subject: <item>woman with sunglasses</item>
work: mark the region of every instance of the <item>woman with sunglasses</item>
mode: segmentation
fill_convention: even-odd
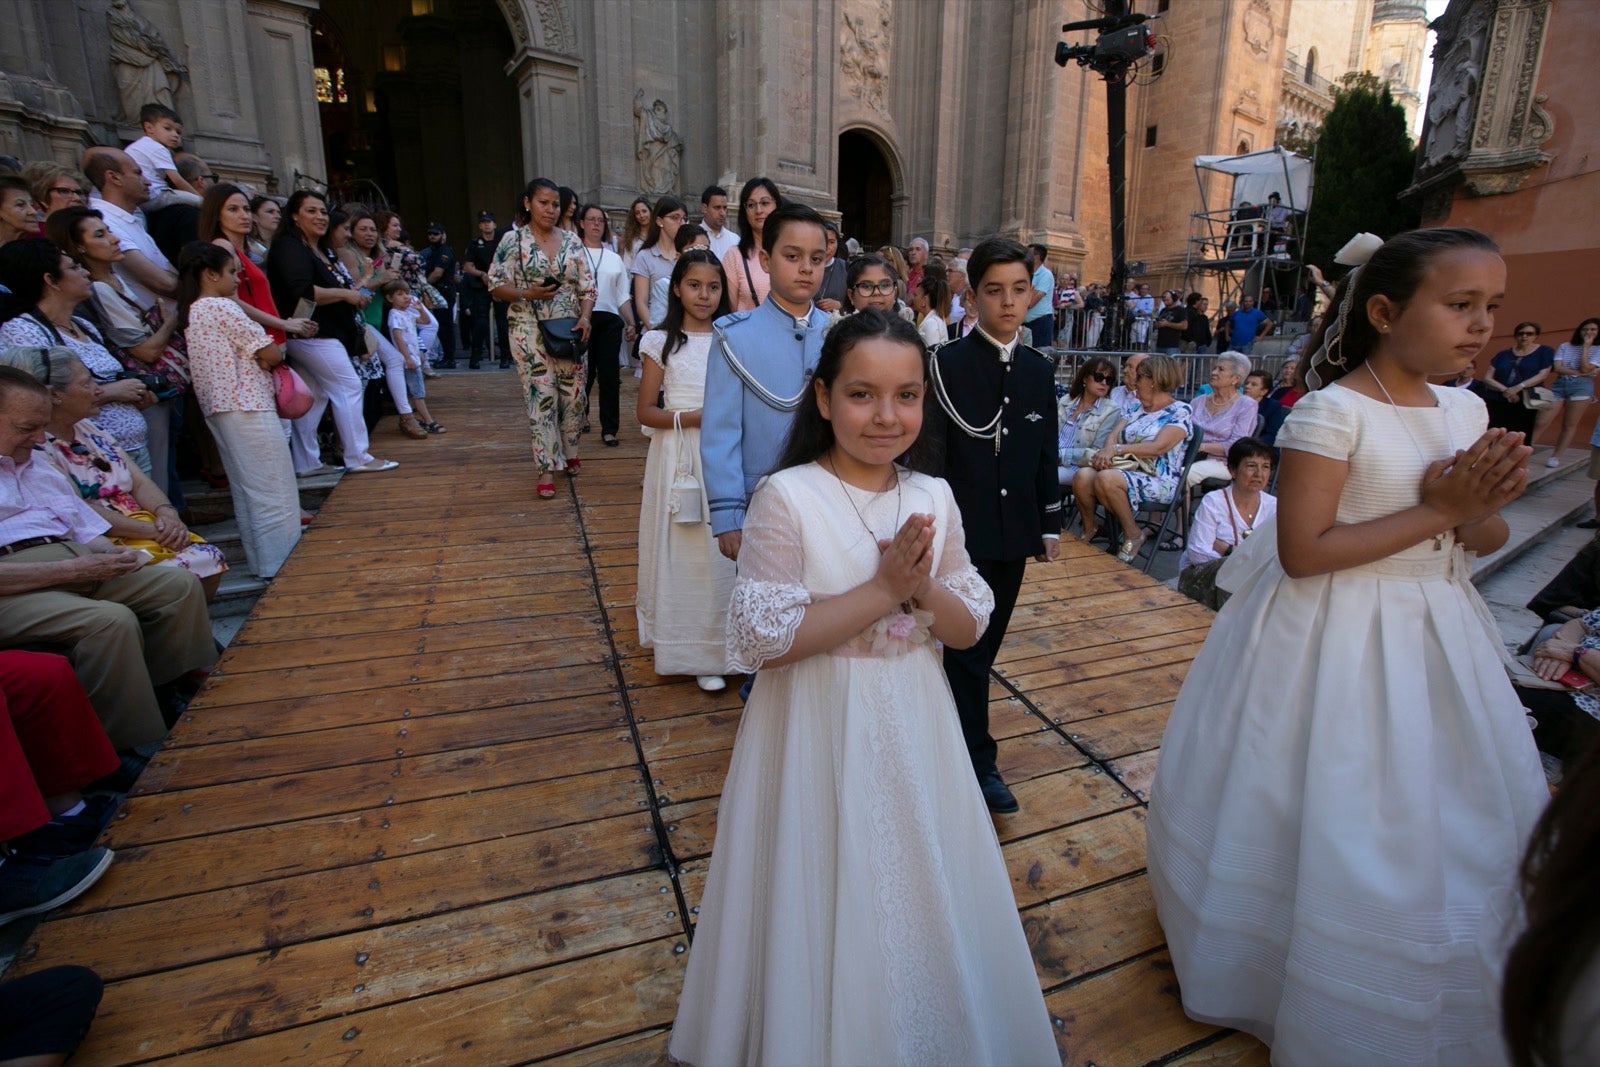
[[[19,346],[46,348],[62,346],[71,350],[102,386],[100,422],[144,474],[152,473],[147,424],[141,412],[156,403],[156,398],[139,379],[125,374],[123,366],[107,348],[102,335],[91,323],[73,313],[92,294],[90,274],[48,238],[26,237],[0,246],[0,284],[10,291],[0,308],[0,348]]]
[[[197,576],[209,601],[213,597],[227,566],[221,550],[188,531],[176,508],[157,484],[134,465],[111,433],[97,423],[102,389],[70,349],[63,347],[27,347],[5,349],[0,362],[28,373],[50,390],[52,406],[44,455],[69,479],[88,504],[111,525],[104,535],[118,545],[150,552],[153,565],[179,567]]]
[[[1523,321],[1514,326],[1514,346],[1502,350],[1494,356],[1482,381],[1481,393],[1489,410],[1489,426],[1524,433],[1529,441],[1533,441],[1536,413],[1522,402],[1530,389],[1550,383],[1555,353],[1552,348],[1539,342],[1540,327],[1537,322]]]
[[[1059,456],[1058,481],[1063,486],[1070,486],[1078,469],[1088,464],[1091,457],[1106,445],[1120,418],[1120,406],[1108,396],[1117,380],[1116,368],[1108,358],[1095,356],[1085,361],[1078,371],[1067,394],[1058,404]]]

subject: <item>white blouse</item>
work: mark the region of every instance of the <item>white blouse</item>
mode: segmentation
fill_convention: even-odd
[[[593,310],[620,314],[620,309],[629,299],[629,276],[621,258],[616,252],[607,247],[595,249],[583,244],[582,252],[590,267],[596,286],[596,300]]]

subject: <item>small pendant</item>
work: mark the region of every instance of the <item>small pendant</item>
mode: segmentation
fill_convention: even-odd
[[[1435,551],[1442,551],[1445,540],[1445,533],[1440,533],[1433,538]]]

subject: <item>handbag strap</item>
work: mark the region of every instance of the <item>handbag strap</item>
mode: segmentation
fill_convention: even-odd
[[[756,294],[747,256],[741,255],[741,263],[746,279],[752,302],[757,305],[761,303]]]
[[[1238,526],[1236,520],[1236,515],[1232,498],[1231,487],[1223,491],[1225,503],[1228,509],[1230,524],[1234,536],[1233,544],[1238,545],[1240,541]]]

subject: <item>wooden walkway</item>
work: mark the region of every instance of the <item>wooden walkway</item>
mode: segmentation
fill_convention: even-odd
[[[623,447],[606,450],[586,436],[585,473],[548,502],[535,500],[524,421],[509,374],[450,375],[429,400],[449,435],[409,442],[385,423],[373,451],[404,463],[394,474],[346,477],[106,836],[118,859],[96,888],[40,927],[11,973],[71,962],[94,967],[108,983],[100,1015],[75,1063],[310,1064],[661,1064],[715,828],[718,795],[741,709],[736,693],[704,694],[688,679],[661,680],[637,645],[633,605],[638,487],[646,444],[631,424],[633,379],[625,379]],[[1001,766],[1023,809],[996,822],[1066,1064],[1265,1064],[1256,1041],[1192,1022],[1182,1014],[1143,872],[1143,798],[1170,703],[1206,629],[1210,613],[1069,537],[1059,566],[1031,567],[992,692]]]

